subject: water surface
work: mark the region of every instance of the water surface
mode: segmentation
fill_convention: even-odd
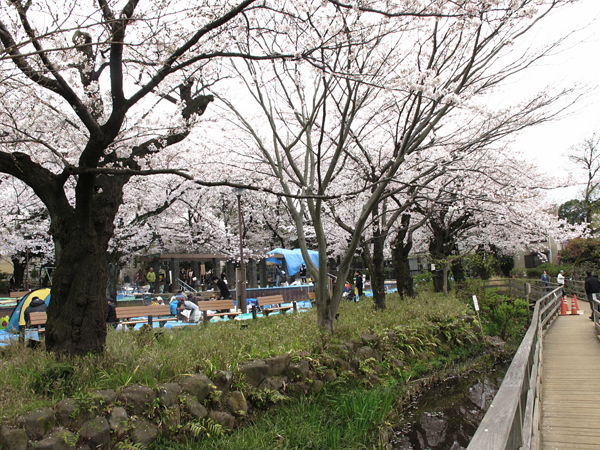
[[[473,372],[466,376],[452,378],[423,392],[403,413],[402,425],[396,429],[391,442],[393,450],[465,450],[493,399],[509,366],[509,362],[497,364],[486,372]]]

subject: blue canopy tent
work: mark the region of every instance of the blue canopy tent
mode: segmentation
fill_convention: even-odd
[[[300,268],[300,265],[305,263],[301,250],[298,248],[291,250],[281,248],[277,248],[267,253],[267,255],[282,255],[285,260],[287,266],[288,274],[292,276],[298,273]],[[311,261],[319,268],[318,251],[308,250]],[[280,265],[283,263],[278,257],[275,256],[271,257],[267,257],[266,261]]]
[[[5,331],[17,332],[19,329],[19,325],[25,325],[24,313],[26,308],[28,307],[34,297],[38,297],[48,305],[50,300],[50,288],[44,288],[40,289],[37,289],[26,294],[19,302],[13,311]]]

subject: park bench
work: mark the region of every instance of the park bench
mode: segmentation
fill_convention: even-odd
[[[292,305],[282,306],[285,302],[282,295],[274,295],[270,296],[257,297],[257,304],[252,306],[252,312],[253,318],[257,319],[257,306],[260,307],[263,314],[263,316],[268,316],[270,313],[279,311],[285,314],[288,310],[292,309],[297,313],[297,306],[296,302],[292,302]]]
[[[9,297],[12,298],[21,298],[30,293],[32,291],[12,291],[9,293]]]
[[[201,297],[204,301],[211,300],[216,300],[220,294],[218,291],[199,291],[193,294],[193,296],[197,297]],[[214,295],[216,295],[216,299],[211,298]]]
[[[45,331],[45,325],[47,320],[47,316],[46,312],[30,312],[30,321],[29,325],[33,328],[37,328],[38,334],[41,339]]]
[[[155,320],[160,323],[171,320],[176,320],[176,317],[172,315],[168,305],[150,305],[148,306],[141,306],[119,307],[116,308],[116,315],[119,320],[126,319],[121,322],[124,325],[134,325],[140,323],[148,323],[151,327],[154,319]],[[138,318],[140,317],[144,317],[147,319],[126,320],[129,319]],[[171,316],[160,318],[158,316]]]
[[[147,323],[151,326],[153,320],[163,322],[169,320],[177,320],[174,316],[171,315],[169,307],[166,305],[158,305],[156,306],[147,306],[117,307],[116,310],[117,319],[127,319],[141,317],[147,317],[143,320],[131,320],[122,322],[123,325],[134,325],[138,323]],[[32,312],[30,315],[30,321],[29,326],[38,328],[38,332],[41,338],[45,330],[45,328],[39,328],[45,326],[47,319],[47,312]],[[157,316],[171,316],[167,318],[154,318]]]
[[[209,300],[198,302],[198,306],[202,314],[203,318],[203,322],[206,324],[213,317],[222,317],[226,316],[232,319],[237,315],[241,314],[241,311],[228,312],[217,312],[219,311],[231,310],[235,308],[234,302],[232,299],[226,300],[216,300],[212,299],[214,300]],[[209,314],[208,311],[218,311],[215,313]]]

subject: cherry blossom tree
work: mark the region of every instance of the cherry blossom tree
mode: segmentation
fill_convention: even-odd
[[[573,200],[564,205],[561,205],[562,214],[566,217],[570,218],[572,222],[582,223],[583,222],[590,224],[590,229],[593,234],[597,232],[597,228],[592,226],[595,212],[597,212],[600,205],[600,136],[593,134],[592,136],[584,140],[579,144],[572,147],[568,156],[570,161],[574,163],[577,168],[585,172],[585,183],[580,192],[580,199]],[[578,218],[578,215],[583,217]]]
[[[229,166],[251,171],[247,184],[255,184],[286,197],[289,210],[296,224],[300,247],[306,252],[305,226],[308,215],[319,250],[319,272],[303,254],[317,281],[317,307],[320,327],[329,332],[334,332],[335,318],[344,284],[339,282],[331,294],[326,288],[328,244],[324,214],[335,216],[336,203],[354,203],[354,221],[346,226],[347,246],[340,259],[338,276],[345,279],[367,223],[410,156],[432,149],[442,153],[459,151],[468,144],[489,142],[545,120],[552,114],[549,108],[558,98],[544,91],[519,104],[498,110],[486,107],[487,93],[546,53],[547,49],[532,53],[512,53],[512,45],[532,29],[537,21],[563,2],[526,1],[522,2],[498,1],[493,3],[417,2],[388,6],[378,2],[364,2],[354,5],[338,2],[304,5],[293,18],[274,25],[282,33],[273,38],[266,37],[260,42],[268,54],[293,45],[305,48],[304,39],[316,36],[331,43],[301,61],[292,59],[276,64],[263,64],[249,60],[233,66],[233,75],[248,91],[254,104],[242,104],[228,96],[231,92],[214,92],[233,115],[226,117],[240,136],[227,149],[239,158]],[[366,156],[371,154],[376,169],[371,178],[357,177],[357,169]]]
[[[549,239],[568,239],[585,234],[585,226],[571,225],[556,216],[552,207],[545,201],[544,192],[553,187],[553,181],[538,174],[535,167],[517,156],[500,150],[489,152],[479,159],[471,158],[453,166],[449,173],[435,181],[435,187],[440,193],[429,206],[427,224],[430,233],[429,248],[431,262],[437,267],[433,270],[435,291],[448,292],[448,274],[451,269],[455,281],[465,280],[461,260],[465,255],[478,249],[488,249],[492,246],[506,254],[513,254],[518,250],[529,249],[540,252]]]
[[[53,242],[47,234],[49,222],[49,217],[46,210],[35,194],[23,183],[12,177],[0,175],[0,228],[3,239],[0,243],[0,254],[10,256],[14,267],[13,275],[17,286],[24,285],[26,280],[26,268],[28,260],[35,257],[42,264],[52,261],[54,252]]]
[[[1,78],[0,172],[14,176],[32,188],[48,211],[57,264],[46,330],[46,348],[58,354],[83,354],[103,351],[106,333],[105,323],[106,253],[114,231],[114,220],[123,201],[124,186],[136,175],[175,172],[164,168],[166,149],[176,146],[185,139],[213,98],[202,92],[220,78],[218,60],[229,57],[269,58],[286,56],[253,53],[253,48],[230,52],[240,30],[253,34],[258,23],[254,16],[263,13],[268,18],[276,15],[276,10],[253,6],[254,0],[235,2],[210,0],[192,5],[184,1],[152,2],[98,0],[97,6],[74,1],[34,3],[17,0],[5,5],[0,22],[0,40],[2,44]]]

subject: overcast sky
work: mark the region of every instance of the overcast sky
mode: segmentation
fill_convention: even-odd
[[[600,53],[600,0],[582,0],[564,8],[561,12],[546,19],[536,34],[536,39],[543,42],[565,35],[569,35],[566,45],[561,53],[548,59],[533,70],[527,72],[526,77],[511,87],[509,95],[518,95],[549,85],[566,87],[577,83],[589,85],[589,90],[578,104],[573,107],[567,117],[532,129],[518,137],[514,143],[514,147],[536,163],[543,172],[560,175],[570,172],[577,175],[573,165],[566,156],[571,146],[576,145],[596,132],[600,133]],[[573,187],[552,192],[550,198],[559,203],[576,197],[578,188]],[[581,30],[575,33],[569,33],[577,29]]]

